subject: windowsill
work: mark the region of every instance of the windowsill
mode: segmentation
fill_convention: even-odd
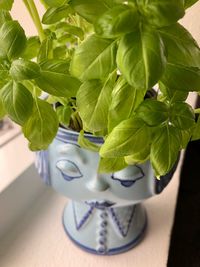
[[[28,149],[28,144],[23,135],[19,133],[19,129],[15,128],[17,129],[12,130],[15,131],[15,138],[0,148],[0,194],[7,187],[22,173],[34,162],[35,154]],[[1,137],[5,140],[9,139],[11,135],[11,133],[7,133],[9,134],[5,134]],[[12,135],[13,137],[13,132]]]

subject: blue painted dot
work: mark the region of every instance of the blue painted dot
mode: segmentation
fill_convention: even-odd
[[[104,227],[103,228],[107,226],[107,221],[103,221],[100,225],[102,226],[100,227]]]
[[[97,250],[99,254],[105,254],[107,249],[106,250],[106,246],[102,246],[97,249]]]
[[[104,229],[100,231],[99,234],[101,236],[105,236],[107,234],[107,230]]]

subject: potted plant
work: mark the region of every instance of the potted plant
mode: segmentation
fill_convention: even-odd
[[[194,4],[198,0],[147,0],[132,0],[128,1],[118,0],[40,0],[46,9],[41,21],[34,0],[23,0],[38,31],[38,36],[26,37],[23,29],[18,22],[13,20],[9,12],[14,0],[3,0],[0,4],[0,117],[7,115],[15,122],[21,125],[24,135],[29,141],[29,148],[38,152],[38,169],[47,182],[60,192],[77,200],[68,204],[63,216],[63,222],[68,235],[81,247],[91,252],[99,254],[113,254],[125,251],[137,244],[142,237],[146,226],[146,215],[143,207],[138,202],[162,191],[169,181],[175,169],[180,151],[185,148],[191,139],[195,140],[200,138],[200,119],[195,123],[195,113],[200,113],[185,102],[190,91],[200,91],[200,50],[196,42],[188,31],[177,22],[183,17],[186,9]],[[42,97],[42,92],[49,93],[46,98]]]

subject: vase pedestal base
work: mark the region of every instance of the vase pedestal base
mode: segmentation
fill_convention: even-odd
[[[116,207],[106,207],[97,202],[87,203],[70,201],[66,206],[63,213],[63,225],[66,232],[70,239],[78,246],[82,249],[88,252],[99,255],[112,255],[125,252],[136,246],[142,239],[144,237],[147,226],[147,218],[145,209],[141,204]]]

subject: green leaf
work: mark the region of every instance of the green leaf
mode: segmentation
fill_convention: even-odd
[[[47,149],[49,145],[53,140],[57,132],[59,123],[58,122],[57,116],[55,111],[54,111],[52,106],[44,101],[37,99],[37,101],[35,104],[33,112],[31,116],[28,120],[23,127],[23,132],[26,138],[29,140],[30,144],[30,148],[33,150],[43,150]]]
[[[98,16],[99,16],[105,12],[111,7],[110,2],[112,1],[100,0],[71,0],[69,4],[72,6],[77,13],[88,21],[90,22],[94,22]]]
[[[52,57],[53,51],[53,40],[49,38],[47,38],[41,43],[38,53],[37,58],[37,62],[40,63],[43,61],[48,59]]]
[[[170,63],[188,66],[196,67],[200,67],[200,51],[199,47],[197,43],[192,36],[184,27],[177,23],[171,26],[159,29],[159,33],[161,34],[162,38],[167,50],[168,56],[168,62]]]
[[[40,74],[40,67],[37,63],[24,59],[19,59],[14,61],[13,60],[10,70],[10,74],[14,80],[19,81],[24,80],[28,80],[37,78]]]
[[[116,55],[117,47],[116,41],[100,38],[94,35],[91,35],[76,49],[72,59],[70,70],[71,70],[72,75],[82,80],[97,79],[103,79],[116,68],[116,64],[115,59]]]
[[[42,23],[45,24],[50,25],[48,24],[53,24],[57,22],[58,22],[64,18],[67,18],[69,14],[73,13],[73,12],[72,8],[68,5],[67,4],[59,7],[52,7],[48,8],[44,15],[43,15],[42,19]]]
[[[186,130],[182,130],[181,133],[181,147],[182,149],[186,149],[187,146],[192,136],[193,130],[194,129],[189,128],[191,129]]]
[[[197,0],[184,0],[185,4],[185,8],[188,8],[195,4],[195,3],[199,1]]]
[[[4,62],[0,63],[0,81],[2,81],[6,83],[7,77],[8,79],[9,72],[7,68],[3,63]]]
[[[67,0],[43,0],[44,4],[45,3],[50,7],[57,7],[61,6],[69,1]]]
[[[184,6],[184,0],[135,0],[138,4],[139,9],[143,16],[145,16],[146,20],[152,25],[160,28],[161,27],[173,24],[183,17],[185,13]]]
[[[80,38],[80,40],[83,40],[84,38],[84,34],[83,30],[79,27],[71,25],[65,22],[63,22],[59,23],[56,27],[57,30],[58,28],[58,30],[63,32],[63,31],[71,34]]]
[[[1,26],[7,21],[12,21],[12,18],[10,14],[7,10],[0,10],[0,26]]]
[[[173,127],[174,126],[167,125],[166,126],[161,128],[157,130],[152,143],[151,148],[150,156],[150,160],[154,169],[156,176],[160,176],[164,175],[171,170],[177,159],[179,153],[181,140],[180,131]]]
[[[0,94],[1,99],[3,103],[5,109],[10,118],[17,123],[21,125],[22,125],[27,121],[31,114],[33,106],[33,99],[31,94],[22,84],[13,82],[12,81],[8,83],[1,89]]]
[[[189,104],[181,102],[176,102],[171,106],[170,113],[170,120],[173,125],[178,128],[182,130],[187,130],[193,127],[195,123],[195,116],[194,112],[192,108]]]
[[[138,31],[128,34],[121,38],[117,54],[117,64],[121,72],[129,83],[135,88],[138,89],[142,88],[147,90],[157,83],[157,82],[163,73],[166,63],[165,50],[161,39],[157,33],[153,30],[145,28]]]
[[[68,60],[58,59],[47,59],[49,60],[44,60],[40,65],[42,70],[51,70],[51,71],[65,74],[69,74],[69,62]]]
[[[95,23],[95,29],[96,33],[102,37],[107,38],[113,38],[117,37],[126,33],[133,32],[136,27],[138,26],[139,22],[139,16],[138,9],[135,7],[130,7],[126,5],[118,5],[111,9],[110,9],[97,19]]]
[[[1,0],[0,3],[0,9],[6,10],[10,11],[12,8],[12,6],[14,2],[14,0]]]
[[[172,103],[175,102],[182,101],[182,102],[186,100],[188,96],[188,92],[179,91],[172,89],[174,88],[169,88],[165,86],[162,82],[159,82],[159,88],[163,95],[164,99],[163,103],[164,102],[166,101],[164,100],[169,100],[171,104]]]
[[[96,132],[101,131],[107,128],[108,116],[108,111],[111,99],[111,94],[116,77],[116,73],[111,74],[107,80],[104,85],[100,80],[92,80],[84,82],[80,88],[77,94],[77,104],[78,110],[83,122],[84,129],[88,129],[92,132]]]
[[[6,114],[6,111],[4,107],[3,102],[0,97],[0,120],[3,119]]]
[[[29,80],[24,80],[20,82],[20,83],[26,87],[30,92],[31,94],[38,97],[41,96],[42,92],[42,90],[38,87],[35,85],[35,83]]]
[[[109,134],[101,148],[100,152],[100,156],[105,157],[122,157],[138,153],[146,147],[150,142],[150,134],[149,129],[144,122],[140,119],[136,117],[133,117],[129,119],[124,121],[123,121],[115,127],[111,133]]]
[[[0,29],[0,58],[6,58],[6,57],[10,60],[17,58],[22,54],[25,48],[26,44],[26,37],[24,31],[20,25],[17,21],[8,21],[4,23]]]
[[[141,164],[145,162],[149,159],[150,155],[150,145],[149,145],[144,148],[144,149],[139,152],[132,155],[128,156],[125,157],[125,161],[128,165],[132,165],[137,163]]]
[[[163,76],[162,75],[161,81],[163,84],[169,88],[173,88],[174,90],[178,90],[187,92],[192,91],[200,91],[200,68],[194,67],[189,67],[181,65],[176,64],[168,63]]]
[[[147,125],[152,126],[157,126],[163,123],[167,120],[169,116],[168,111],[168,106],[164,103],[156,100],[150,99],[145,99],[147,100],[143,101],[136,111],[137,116],[139,116]]]
[[[110,132],[117,124],[118,124],[123,120],[127,119],[132,116],[134,112],[139,105],[143,100],[144,99],[145,91],[143,90],[138,90],[129,85],[123,77],[120,77],[112,92],[112,99],[110,105],[108,117],[108,127]]]
[[[56,111],[58,118],[59,122],[63,125],[67,127],[69,125],[70,119],[72,112],[71,108],[68,106],[59,106],[56,110]]]
[[[75,78],[66,73],[64,73],[68,70],[64,68],[62,69],[60,64],[58,64],[62,61],[55,60],[51,59],[53,60],[45,61],[44,64],[41,64],[41,73],[40,77],[35,80],[37,85],[44,91],[55,96],[61,96],[70,97],[75,96],[81,84],[78,79]]]
[[[99,166],[98,171],[100,173],[111,173],[119,171],[127,167],[128,165],[125,161],[123,157],[121,158],[100,158]]]
[[[194,141],[200,139],[200,116],[198,116],[198,119],[193,132],[192,135],[192,141]]]
[[[84,136],[84,132],[82,129],[79,134],[78,141],[78,143],[81,147],[94,152],[99,152],[100,148],[100,146],[95,144],[95,143],[92,142]]]
[[[40,47],[40,41],[38,37],[39,36],[32,36],[34,37],[29,37],[27,40],[27,44],[25,49],[22,55],[21,56],[26,59],[32,59],[37,57]]]
[[[53,58],[56,59],[62,59],[66,58],[67,50],[67,49],[66,45],[62,45],[64,46],[59,46],[54,49],[53,52]]]

